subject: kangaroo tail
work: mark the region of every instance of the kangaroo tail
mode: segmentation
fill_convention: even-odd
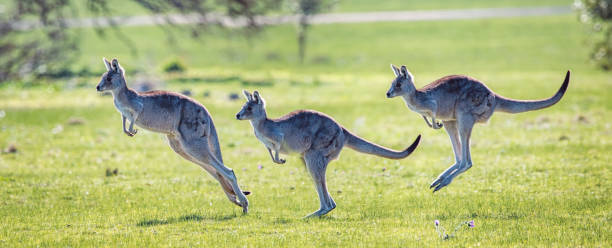
[[[539,100],[516,100],[497,95],[495,97],[497,104],[495,110],[497,111],[509,113],[517,113],[529,111],[536,110],[549,107],[553,105],[558,102],[562,98],[568,87],[570,78],[570,71],[568,70],[564,81],[562,85],[555,95],[547,99]]]
[[[420,141],[421,135],[419,135],[413,143],[409,147],[402,151],[397,151],[386,148],[373,143],[363,139],[355,135],[349,131],[343,128],[344,133],[347,137],[347,141],[346,145],[350,148],[359,152],[364,153],[375,155],[391,159],[400,159],[404,158],[408,156],[415,150],[418,145]]]

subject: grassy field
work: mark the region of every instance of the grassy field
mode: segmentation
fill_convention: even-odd
[[[557,17],[436,22],[362,24],[317,26],[312,29],[308,64],[300,65],[296,60],[292,26],[273,27],[249,41],[232,34],[214,32],[199,41],[186,40],[170,47],[159,29],[142,27],[125,30],[138,43],[139,55],[130,55],[126,47],[112,38],[102,41],[83,30],[83,54],[73,67],[102,71],[101,56],[118,57],[126,69],[158,73],[163,62],[176,56],[185,60],[189,67],[187,74],[164,76],[165,88],[176,91],[188,89],[212,112],[218,130],[225,162],[235,170],[242,188],[253,192],[248,216],[228,201],[216,182],[202,170],[173,153],[161,135],[142,130],[132,139],[121,132],[120,116],[112,107],[112,98],[95,93],[96,78],[71,79],[50,84],[43,82],[0,84],[0,148],[15,144],[18,153],[0,153],[0,246],[100,246],[317,247],[430,247],[434,246],[483,247],[551,246],[558,247],[610,247],[611,193],[612,77],[589,64],[585,33],[574,16]],[[472,136],[473,167],[447,187],[433,195],[428,188],[429,183],[452,163],[452,149],[444,131],[428,129],[421,117],[407,109],[400,99],[386,99],[384,95],[393,76],[388,63],[407,64],[416,77],[418,87],[446,74],[468,74],[486,82],[493,90],[507,97],[530,99],[549,97],[559,88],[566,69],[573,71],[569,90],[562,101],[550,109],[515,115],[498,113],[485,125],[477,125]],[[424,139],[416,152],[405,160],[395,161],[369,156],[346,149],[328,169],[328,185],[338,207],[324,218],[304,220],[300,218],[319,208],[313,183],[297,157],[288,157],[285,165],[272,164],[264,147],[257,141],[248,122],[234,120],[244,100],[232,101],[227,96],[242,89],[259,90],[267,101],[269,116],[276,117],[298,108],[316,109],[332,116],[349,129],[374,142],[397,149],[407,146],[420,133]],[[475,220],[476,228],[462,230],[455,239],[441,240],[432,225],[437,218],[449,230],[462,221]],[[117,176],[107,176],[105,170],[117,168]]]

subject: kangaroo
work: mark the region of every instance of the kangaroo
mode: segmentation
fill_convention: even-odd
[[[124,133],[131,137],[138,132],[133,128],[134,124],[151,131],[166,134],[170,146],[174,151],[187,160],[200,166],[219,182],[226,195],[231,202],[242,207],[244,213],[248,213],[248,201],[246,197],[250,192],[242,192],[239,186],[235,174],[232,169],[225,166],[223,162],[217,135],[213,120],[206,108],[195,100],[177,93],[162,91],[151,91],[140,93],[128,88],[126,84],[125,71],[120,65],[117,59],[113,59],[111,64],[103,57],[107,71],[102,75],[100,83],[96,86],[97,92],[110,91],[114,99],[114,105],[121,114]],[[130,124],[126,131],[126,118]]]
[[[305,217],[323,216],[335,208],[336,204],[328,192],[325,175],[328,163],[338,158],[341,151],[345,145],[359,152],[370,154],[392,159],[401,159],[410,155],[418,146],[420,139],[420,134],[409,147],[402,151],[395,151],[372,143],[361,138],[347,130],[328,115],[312,110],[300,110],[292,112],[278,119],[271,119],[267,118],[264,100],[256,90],[251,94],[247,90],[243,91],[247,101],[235,117],[239,120],[249,120],[253,128],[255,135],[266,147],[273,162],[280,164],[284,164],[286,160],[279,157],[279,153],[286,154],[295,153],[300,154],[301,160],[306,166],[314,181],[320,202],[320,209]]]
[[[450,184],[455,177],[472,167],[469,141],[474,124],[487,122],[495,111],[510,113],[517,113],[541,109],[549,107],[560,101],[569,85],[570,71],[566,74],[563,84],[554,96],[543,100],[514,100],[496,94],[483,83],[469,76],[454,75],[443,77],[419,89],[415,88],[413,75],[403,66],[399,69],[393,65],[390,65],[396,77],[392,82],[390,88],[386,94],[388,99],[401,95],[409,108],[422,115],[428,126],[434,129],[439,129],[444,127],[450,138],[455,157],[455,163],[442,173],[431,183],[430,188],[435,187],[433,193]],[[431,117],[431,123],[427,119]]]

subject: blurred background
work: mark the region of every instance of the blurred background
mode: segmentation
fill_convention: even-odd
[[[172,1],[146,0],[82,0],[17,1],[1,0],[0,5],[0,82],[4,84],[17,81],[49,81],[98,76],[105,69],[100,62],[102,57],[119,58],[129,75],[151,76],[165,82],[167,75],[214,75],[224,72],[256,71],[265,73],[284,72],[315,76],[327,73],[356,73],[369,74],[387,72],[389,63],[404,64],[416,72],[468,73],[476,69],[495,71],[544,70],[564,70],[568,68],[567,61],[576,61],[587,66],[610,70],[610,1],[605,0],[485,1],[448,0],[444,1],[389,0],[379,1],[355,0],[198,0]],[[558,66],[561,61],[567,62],[562,66]]]

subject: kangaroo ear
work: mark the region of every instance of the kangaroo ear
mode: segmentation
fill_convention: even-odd
[[[103,61],[107,70],[107,71],[111,71],[112,68],[110,63],[107,59],[103,57]]]
[[[112,61],[112,69],[117,72],[122,72],[123,70],[123,69],[120,65],[117,59],[115,57]]]
[[[401,70],[402,76],[403,74],[406,78],[410,79],[412,78],[412,74],[408,71],[405,65],[403,65],[401,66]]]
[[[253,99],[252,95],[247,90],[243,90],[243,93],[244,95],[247,100],[248,101],[252,101]]]
[[[259,104],[263,104],[264,102],[263,98],[260,95],[258,91],[254,91],[253,94],[253,98],[255,102]]]
[[[396,76],[399,76],[400,74],[400,72],[398,68],[392,64],[391,65],[390,64],[391,68]]]

